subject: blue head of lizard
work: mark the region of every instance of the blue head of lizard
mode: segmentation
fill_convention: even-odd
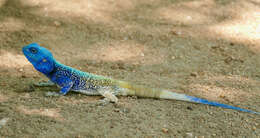
[[[46,75],[53,71],[54,67],[54,63],[55,61],[50,51],[45,48],[40,46],[36,43],[33,43],[26,46],[24,46],[22,50],[25,56],[30,62],[34,67],[34,68],[40,72],[41,72]]]

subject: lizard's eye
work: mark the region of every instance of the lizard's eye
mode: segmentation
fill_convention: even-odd
[[[38,52],[36,48],[33,47],[29,49],[31,53],[36,54]]]

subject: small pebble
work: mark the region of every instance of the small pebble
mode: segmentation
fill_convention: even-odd
[[[188,110],[193,110],[192,107],[188,106],[187,107]]]
[[[162,132],[167,133],[168,133],[168,129],[166,128],[162,128]]]
[[[178,30],[177,35],[182,35],[182,33],[183,32],[179,31]]]
[[[61,26],[61,23],[58,21],[54,21],[54,25],[57,27]]]
[[[177,31],[173,30],[172,33],[174,35],[178,35],[176,36],[182,35],[182,32],[181,31]]]
[[[192,20],[192,17],[191,16],[187,16],[186,19],[188,20]]]
[[[191,133],[187,133],[185,134],[189,137],[193,137],[193,134]]]
[[[0,108],[0,112],[4,112],[6,109],[7,108],[1,107]]]
[[[114,109],[115,112],[119,112],[121,110],[119,109]]]
[[[4,118],[0,120],[0,128],[1,128],[6,124],[9,119],[10,118]]]
[[[121,111],[124,113],[129,113],[131,111],[129,109],[125,108]]]
[[[33,85],[29,85],[29,87],[25,88],[24,91],[27,92],[31,92],[35,91],[35,87]]]
[[[196,77],[197,75],[197,73],[193,72],[189,74],[191,75],[189,76]]]
[[[23,68],[21,68],[20,67],[19,72],[23,72]]]

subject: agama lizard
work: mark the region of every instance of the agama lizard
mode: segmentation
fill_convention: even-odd
[[[116,102],[118,101],[117,97],[118,95],[129,96],[145,97],[149,98],[170,99],[186,101],[190,102],[203,104],[225,108],[256,114],[260,114],[260,112],[255,112],[250,110],[244,109],[237,107],[207,100],[183,94],[171,92],[171,91],[149,88],[123,81],[121,81],[110,78],[81,71],[68,66],[64,65],[60,63],[55,59],[50,51],[45,48],[40,46],[36,43],[33,43],[23,47],[23,52],[26,57],[34,67],[38,71],[42,73],[50,79],[50,83],[40,84],[47,86],[47,85],[56,84],[61,88],[59,93],[50,92],[49,95],[66,95],[69,91],[73,91],[88,95],[103,95],[107,101]]]

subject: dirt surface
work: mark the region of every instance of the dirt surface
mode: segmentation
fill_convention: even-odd
[[[43,75],[35,71],[30,63],[26,60],[21,51],[22,47],[32,42],[36,42],[52,51],[56,59],[65,64],[84,71],[128,81],[152,87],[156,87],[165,89],[220,102],[260,112],[260,15],[260,2],[256,0],[148,0],[54,0],[0,0],[0,137],[32,137],[69,137],[164,137],[228,137],[260,137],[260,116],[226,109],[177,101],[146,99],[131,97],[119,97],[120,105],[99,106],[95,103],[103,97],[93,97],[72,93],[62,97],[45,97],[44,93],[48,91],[58,91],[58,88],[37,88],[32,86],[33,83],[46,79]]]

